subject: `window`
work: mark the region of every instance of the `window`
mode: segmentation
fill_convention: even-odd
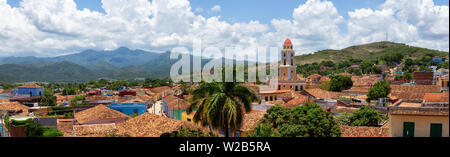
[[[414,137],[414,133],[415,123],[413,122],[404,122],[403,127],[403,137]]]
[[[442,137],[442,124],[440,124],[432,123],[430,127],[430,137]]]

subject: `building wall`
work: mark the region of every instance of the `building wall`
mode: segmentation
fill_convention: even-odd
[[[43,96],[44,92],[44,89],[42,88],[18,88],[17,91],[12,91],[12,95],[18,94],[19,95],[30,95],[30,91],[32,93],[31,96]],[[18,93],[13,93],[13,92],[17,92]]]
[[[415,123],[414,132],[414,136],[417,137],[430,137],[430,129],[431,123],[441,123],[442,125],[442,137],[449,137],[449,116],[424,116],[404,115],[390,115],[390,121],[391,131],[392,137],[402,137],[403,135],[403,126],[404,122],[413,122]]]
[[[114,103],[108,106],[111,109],[122,112],[123,113],[128,115],[132,115],[136,110],[138,113],[138,115],[144,114],[146,111],[146,107],[145,103]]]

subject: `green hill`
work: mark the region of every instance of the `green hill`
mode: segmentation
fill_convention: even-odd
[[[0,81],[11,82],[21,82],[34,81],[57,82],[62,82],[85,81],[95,79],[99,76],[96,73],[82,66],[75,64],[67,62],[59,62],[57,63],[51,63],[43,65],[22,65],[10,64],[0,65],[0,74],[2,74]]]
[[[318,51],[312,54],[301,55],[295,57],[296,63],[301,65],[315,62],[330,61],[337,62],[350,59],[351,58],[366,60],[373,60],[386,54],[401,53],[407,57],[415,58],[419,58],[427,54],[432,54],[435,56],[440,56],[448,58],[449,54],[450,53],[446,52],[417,47],[407,45],[399,43],[387,42],[375,42],[375,43],[353,46],[340,50],[330,50],[332,49]]]

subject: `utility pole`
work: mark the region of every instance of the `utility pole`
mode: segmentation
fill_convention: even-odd
[[[388,35],[388,31],[386,31],[385,35],[386,33],[386,41],[389,41]]]

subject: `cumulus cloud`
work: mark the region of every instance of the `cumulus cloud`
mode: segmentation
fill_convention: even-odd
[[[221,10],[221,6],[219,5],[214,5],[211,9],[211,11],[216,12],[222,11]]]
[[[387,0],[377,10],[367,9],[357,9],[348,13],[349,17],[347,25],[349,32],[348,37],[349,43],[354,44],[384,40],[387,32],[390,41],[400,42],[408,44],[446,51],[449,51],[449,6],[436,6],[432,0]]]
[[[52,56],[81,51],[87,49],[113,49],[124,46],[134,49],[148,49],[169,50],[177,46],[185,46],[191,49],[193,39],[201,39],[204,46],[216,46],[223,49],[227,47],[281,47],[285,38],[291,38],[298,54],[314,52],[318,50],[330,48],[337,49],[352,45],[384,40],[387,31],[391,41],[447,51],[449,47],[449,11],[448,6],[437,6],[430,0],[403,0],[399,1],[387,0],[375,10],[363,8],[349,11],[347,20],[338,12],[333,3],[325,0],[309,0],[295,8],[290,19],[273,19],[269,25],[255,21],[233,23],[222,20],[220,16],[204,17],[195,13],[201,12],[202,8],[192,9],[188,0],[111,0],[102,0],[102,7],[106,13],[94,11],[88,9],[78,10],[73,0],[23,0],[17,8],[9,6],[5,0],[0,0],[0,56],[19,55],[25,55]],[[253,50],[245,50],[238,55],[254,55]],[[344,34],[339,25],[347,26],[348,31]],[[220,11],[220,5],[209,10]]]

